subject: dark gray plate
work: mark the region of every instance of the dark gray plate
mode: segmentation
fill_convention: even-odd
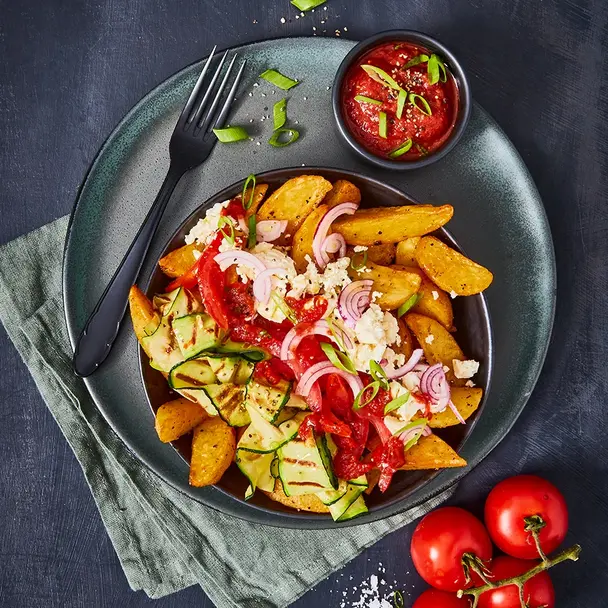
[[[447,488],[483,459],[506,434],[525,405],[540,372],[549,341],[554,312],[555,270],[552,242],[542,202],[521,159],[498,125],[476,105],[466,135],[455,150],[441,162],[409,175],[393,173],[365,165],[347,151],[332,125],[330,86],[337,66],[354,43],[338,39],[302,38],[263,42],[242,47],[241,52],[248,60],[247,78],[232,123],[246,124],[257,141],[217,147],[207,163],[187,176],[175,193],[153,244],[141,280],[146,281],[162,248],[186,217],[212,195],[247,175],[281,167],[306,165],[331,166],[356,170],[404,190],[422,202],[453,204],[456,212],[449,229],[466,252],[492,269],[496,278],[487,295],[494,330],[495,356],[492,389],[476,426],[460,452],[469,462],[467,469],[443,471],[405,499],[368,514],[368,520],[382,518],[416,505]],[[80,191],[67,238],[64,265],[64,298],[68,330],[73,343],[140,225],[164,177],[168,163],[168,141],[178,114],[200,68],[197,64],[185,69],[156,88],[125,117],[100,151]],[[187,465],[174,449],[158,441],[139,375],[136,342],[126,322],[108,360],[86,383],[98,407],[123,441],[145,464],[177,488],[208,505],[234,515],[262,523],[296,527],[322,527],[334,524],[326,518],[297,519],[248,507],[217,488],[194,489],[187,486]],[[273,122],[259,119],[272,114],[272,103],[283,96],[266,82],[255,88],[256,75],[271,66],[303,81],[289,93],[289,120],[298,122],[302,137],[296,144],[279,150],[266,145]]]

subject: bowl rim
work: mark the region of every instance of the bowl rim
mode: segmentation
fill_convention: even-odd
[[[335,522],[325,513],[320,514],[292,509],[288,511],[273,509],[247,501],[218,485],[211,486],[216,491],[238,503],[243,510],[237,517],[254,522],[258,521],[255,516],[249,517],[247,511],[258,512],[267,516],[272,515],[283,520],[277,527],[307,528],[323,528],[346,527],[377,521],[414,508],[435,497],[457,484],[471,469],[466,466],[456,470],[452,479],[427,495],[412,499],[421,489],[447,469],[430,470],[402,494],[393,497],[382,505],[372,506],[366,516],[343,522]],[[395,196],[404,197],[414,204],[421,204],[418,200],[403,190],[376,178],[355,171],[326,166],[296,166],[268,170],[256,175],[257,180],[278,178],[286,180],[300,175],[336,173],[341,175],[335,179],[349,178],[366,182],[392,192]],[[490,313],[485,293],[473,295],[478,301],[482,312],[480,321],[487,339],[484,364],[487,368],[487,380],[484,386],[484,393],[474,419],[468,424],[457,448],[459,452],[471,435],[483,411],[491,389],[494,363],[494,339]],[[184,219],[168,239],[158,255],[152,270],[142,283],[142,290],[147,294],[154,279],[159,272],[158,260],[174,249],[173,243],[184,230],[186,225],[202,217],[202,213],[214,203],[224,201],[233,191],[238,194],[242,188],[243,178],[224,188],[206,199]],[[139,374],[146,400],[153,414],[155,412],[145,378],[144,367],[148,360],[142,348],[138,344],[138,356]],[[450,232],[443,227],[438,230],[449,244],[462,252],[462,248]],[[179,491],[183,491],[153,467],[153,471],[164,479]],[[407,507],[399,508],[398,504],[409,498],[411,502]],[[203,496],[196,500],[220,510],[222,509],[209,504]],[[172,442],[171,446],[185,462],[185,459]]]
[[[410,171],[428,166],[440,160],[453,150],[462,137],[470,119],[472,104],[472,97],[469,82],[461,63],[447,46],[428,34],[415,30],[396,29],[383,31],[361,41],[352,48],[342,61],[336,73],[332,89],[332,105],[334,117],[339,132],[352,149],[369,162],[386,169],[402,171]],[[439,52],[450,63],[450,70],[457,84],[459,93],[459,102],[462,109],[457,117],[453,132],[445,144],[436,151],[419,160],[406,162],[382,158],[371,152],[358,142],[348,127],[343,115],[341,99],[342,85],[346,74],[356,59],[371,48],[389,40],[401,40],[415,42]]]

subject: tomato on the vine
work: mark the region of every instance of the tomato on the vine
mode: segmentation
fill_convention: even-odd
[[[568,518],[567,507],[563,496],[553,484],[539,477],[531,475],[521,475],[506,479],[495,486],[488,496],[485,506],[485,523],[492,540],[504,553],[520,559],[534,559],[540,556],[535,544],[533,530],[537,530],[538,538],[543,552],[547,554],[555,550],[565,538],[568,527]]]
[[[523,585],[523,596],[528,608],[555,608],[555,597],[553,585],[548,572],[544,571],[536,575]],[[521,608],[521,604],[518,587],[514,584],[487,591],[479,596],[478,608]],[[493,560],[490,568],[491,572],[490,579],[495,581],[510,578],[524,573],[531,569],[535,564],[529,561],[517,559],[509,556],[499,556]]]
[[[483,524],[474,516],[463,509],[456,507],[444,507],[431,512],[423,518],[414,531],[411,542],[411,554],[415,568],[423,579],[435,588],[447,591],[456,591],[470,585],[466,575],[467,570],[471,571],[471,563],[480,569],[492,556],[492,544]]]
[[[469,608],[470,604],[469,600],[465,598],[458,598],[454,593],[433,589],[428,589],[420,595],[414,603],[412,608]]]

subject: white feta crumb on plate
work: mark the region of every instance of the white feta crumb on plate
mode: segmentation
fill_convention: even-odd
[[[467,379],[472,377],[478,372],[479,368],[479,363],[474,360],[467,360],[463,361],[455,359],[452,360],[453,368],[455,377],[459,379]]]
[[[425,342],[428,344],[432,344],[433,343],[435,338],[433,334],[431,334],[425,338]]]
[[[435,290],[432,291],[432,296],[434,300],[438,300],[439,298],[439,293]]]
[[[455,299],[456,298],[458,294],[454,291],[452,290],[450,293],[450,297],[453,299]]]
[[[466,380],[468,381],[465,384],[465,386],[471,388],[476,386],[475,383],[470,380]]]
[[[368,246],[358,245],[354,247],[354,252],[359,253],[357,252],[362,252],[368,250]]]

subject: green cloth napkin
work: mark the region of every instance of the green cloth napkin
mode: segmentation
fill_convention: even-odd
[[[73,374],[71,367],[71,350],[65,325],[62,300],[61,262],[68,218],[63,217],[0,248],[0,319],[31,373],[45,401],[78,459],[131,588],[143,591],[153,599],[198,583],[218,608],[280,608],[289,604],[382,537],[421,516],[447,498],[445,494],[409,512],[379,522],[334,530],[308,531],[281,529],[249,523],[220,513],[199,503],[175,490],[152,473],[135,458],[113,432],[96,408],[82,381]]]

